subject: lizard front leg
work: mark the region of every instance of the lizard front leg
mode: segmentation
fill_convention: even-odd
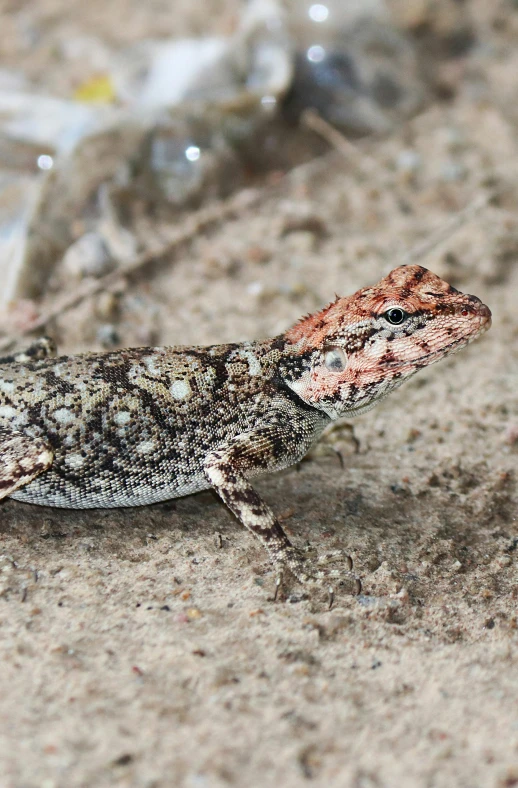
[[[204,464],[205,473],[211,484],[231,511],[261,542],[266,549],[277,572],[276,596],[284,572],[287,568],[300,582],[328,587],[331,606],[334,595],[334,586],[347,575],[352,567],[352,560],[340,550],[311,559],[307,552],[298,549],[292,545],[272,511],[262,500],[246,477],[247,472],[253,474],[279,467],[279,456],[288,457],[282,468],[292,463],[290,456],[293,452],[293,429],[287,425],[282,426],[277,420],[273,423],[259,424],[254,430],[237,436],[222,447],[209,454]],[[325,565],[337,561],[343,562],[345,567],[332,569]],[[357,580],[355,585],[357,593],[361,587]]]

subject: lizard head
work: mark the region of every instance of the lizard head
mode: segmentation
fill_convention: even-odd
[[[369,409],[419,370],[462,348],[491,326],[491,311],[477,297],[460,292],[423,267],[415,265],[397,267],[376,285],[362,289],[351,296],[337,299],[324,309],[301,320],[283,336],[287,344],[285,359],[280,370],[284,382],[305,402],[327,413],[331,418],[356,415]]]

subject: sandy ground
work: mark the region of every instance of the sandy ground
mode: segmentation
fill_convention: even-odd
[[[497,193],[481,211],[419,261],[458,287],[481,297],[494,311],[494,328],[456,357],[424,371],[376,410],[354,421],[357,452],[348,427],[337,427],[302,466],[256,483],[295,543],[350,550],[364,585],[363,596],[350,596],[344,587],[330,612],[324,595],[288,585],[283,600],[273,604],[274,575],[263,551],[210,492],[141,510],[69,512],[3,502],[0,522],[0,788],[292,786],[311,785],[354,788],[509,788],[518,785],[518,488],[518,221],[515,14],[511,3],[494,4],[510,23],[502,30],[481,14],[492,42],[474,58],[453,102],[434,105],[385,142],[359,146],[375,160],[336,158],[316,177],[301,177],[264,196],[260,207],[222,224],[116,298],[115,308],[100,296],[62,317],[52,329],[67,352],[96,346],[96,332],[110,310],[122,345],[141,344],[146,335],[165,344],[225,341],[269,335],[285,328],[303,313],[377,279],[472,200]],[[49,3],[51,32],[63,17],[75,24],[72,4]],[[417,154],[415,172],[404,169],[409,149]],[[45,4],[26,3],[27,15]]]

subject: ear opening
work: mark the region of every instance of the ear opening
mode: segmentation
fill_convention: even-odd
[[[329,345],[324,348],[324,363],[327,370],[331,372],[338,373],[342,372],[345,370],[347,363],[347,356],[341,347],[334,345]]]

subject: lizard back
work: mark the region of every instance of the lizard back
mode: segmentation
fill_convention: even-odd
[[[191,493],[211,486],[203,472],[203,460],[209,451],[255,423],[271,407],[273,363],[276,356],[269,343],[242,343],[199,348],[168,347],[131,349],[105,353],[68,356],[0,366],[0,423],[31,437],[47,439],[55,454],[52,467],[11,496],[17,500],[48,505],[85,508],[141,505]]]

